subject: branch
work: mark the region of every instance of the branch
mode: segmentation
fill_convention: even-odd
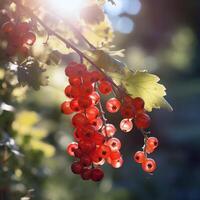
[[[102,70],[89,58],[81,51],[70,42],[64,38],[64,37],[57,33],[51,28],[46,25],[46,23],[41,20],[38,16],[33,13],[31,9],[23,5],[17,0],[12,0],[12,2],[13,2],[26,13],[32,18],[36,21],[42,26],[43,26],[46,31],[50,34],[55,36],[56,37],[61,41],[68,47],[75,51],[78,55],[88,61],[94,68],[100,72],[106,76],[104,77],[108,77],[108,81],[115,87],[120,91],[121,91],[120,87],[111,79],[105,74],[103,70]]]

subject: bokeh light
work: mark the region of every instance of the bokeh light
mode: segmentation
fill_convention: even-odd
[[[110,15],[116,16],[121,14],[121,13],[125,11],[125,7],[127,6],[125,6],[128,2],[127,0],[121,1],[123,0],[116,0],[115,3],[117,5],[113,5],[108,2],[104,5],[106,6],[104,7],[106,12]]]
[[[140,11],[142,6],[140,0],[116,0],[115,3],[117,5],[113,5],[108,2],[105,4],[104,9],[107,14],[113,26],[114,30],[115,30],[122,33],[127,34],[131,33],[134,29],[134,22],[130,15],[137,15]]]
[[[122,33],[131,33],[129,32],[133,31],[134,25],[133,21],[129,18],[127,17],[120,17],[119,20],[118,19],[115,29],[116,27],[116,30]]]
[[[126,5],[126,11],[125,9],[126,13],[127,13],[131,15],[136,15],[140,12],[141,8],[141,2],[138,0],[133,0],[129,1]]]

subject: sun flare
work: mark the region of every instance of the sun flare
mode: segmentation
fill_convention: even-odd
[[[83,8],[84,0],[49,0],[48,3],[49,7],[57,13],[61,15],[71,17],[78,16],[82,8]]]

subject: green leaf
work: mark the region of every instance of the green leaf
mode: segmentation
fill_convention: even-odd
[[[129,69],[121,62],[115,59],[104,51],[100,50],[97,50],[93,51],[93,58],[96,65],[104,70],[104,72],[114,80],[118,85],[122,85],[123,87],[127,92],[127,93],[133,97],[140,97],[144,100],[145,104],[145,109],[150,112],[154,108],[164,108],[170,111],[172,111],[173,110],[170,104],[166,101],[164,97],[166,94],[166,89],[162,84],[158,83],[160,79],[159,77],[153,74],[151,74],[145,71],[140,71],[134,72]]]
[[[108,72],[119,73],[123,72],[125,67],[125,64],[109,55],[109,54],[102,50],[95,50],[91,52],[95,63],[97,66],[103,69]]]

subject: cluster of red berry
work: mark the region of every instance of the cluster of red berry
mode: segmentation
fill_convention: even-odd
[[[123,100],[123,104],[120,109],[121,113],[121,114],[124,118],[120,123],[120,129],[125,132],[129,132],[133,129],[134,125],[139,129],[145,134],[145,140],[144,144],[143,151],[137,151],[133,156],[135,162],[142,164],[142,168],[145,172],[152,173],[156,168],[156,162],[152,159],[147,157],[147,154],[149,154],[153,152],[158,146],[158,139],[155,137],[148,137],[148,133],[143,130],[150,127],[150,118],[148,114],[146,112],[144,108],[144,101],[140,98],[139,97],[135,98],[134,99],[129,96],[126,96]],[[110,112],[107,105],[109,101],[108,101],[106,105],[108,111]]]
[[[133,155],[134,161],[142,165],[142,169],[146,172],[151,173],[156,170],[156,163],[154,159],[150,158],[147,157],[147,154],[149,154],[153,152],[158,146],[158,139],[155,137],[150,137],[146,139],[145,138],[145,143],[143,149],[143,151],[138,151]]]
[[[123,163],[123,159],[120,152],[121,144],[120,140],[115,137],[114,136],[117,130],[113,124],[108,123],[105,118],[100,99],[100,94],[107,95],[113,91],[112,83],[99,71],[88,71],[85,65],[74,62],[72,62],[65,68],[65,73],[69,80],[69,84],[65,89],[65,94],[70,100],[66,101],[61,104],[61,111],[65,114],[69,115],[70,114],[75,113],[72,119],[72,123],[75,128],[74,134],[73,134],[75,141],[69,144],[66,149],[68,154],[75,157],[76,161],[70,166],[73,173],[81,175],[82,179],[87,180],[99,181],[103,178],[104,174],[100,166],[106,162],[115,168],[121,167]],[[106,108],[108,112],[113,113],[120,111],[123,118],[120,124],[120,129],[125,132],[131,132],[134,123],[137,128],[142,129],[148,128],[150,124],[150,117],[145,113],[144,102],[141,98],[132,98],[126,95],[125,97],[119,98],[110,98],[106,103]],[[141,155],[136,155],[135,158],[136,162],[143,163],[145,171],[150,172],[149,167],[149,159],[142,159],[146,161],[141,161]],[[148,138],[148,146],[144,148],[144,155],[148,152],[152,152],[152,139]],[[155,165],[152,164],[155,170]],[[153,171],[151,166],[151,172]]]
[[[6,21],[1,27],[1,33],[3,37],[7,42],[6,52],[8,56],[13,56],[17,54],[19,54],[23,56],[27,56],[28,54],[28,47],[33,45],[34,44],[36,40],[36,36],[31,30],[31,24],[26,22],[15,23],[11,21]]]

